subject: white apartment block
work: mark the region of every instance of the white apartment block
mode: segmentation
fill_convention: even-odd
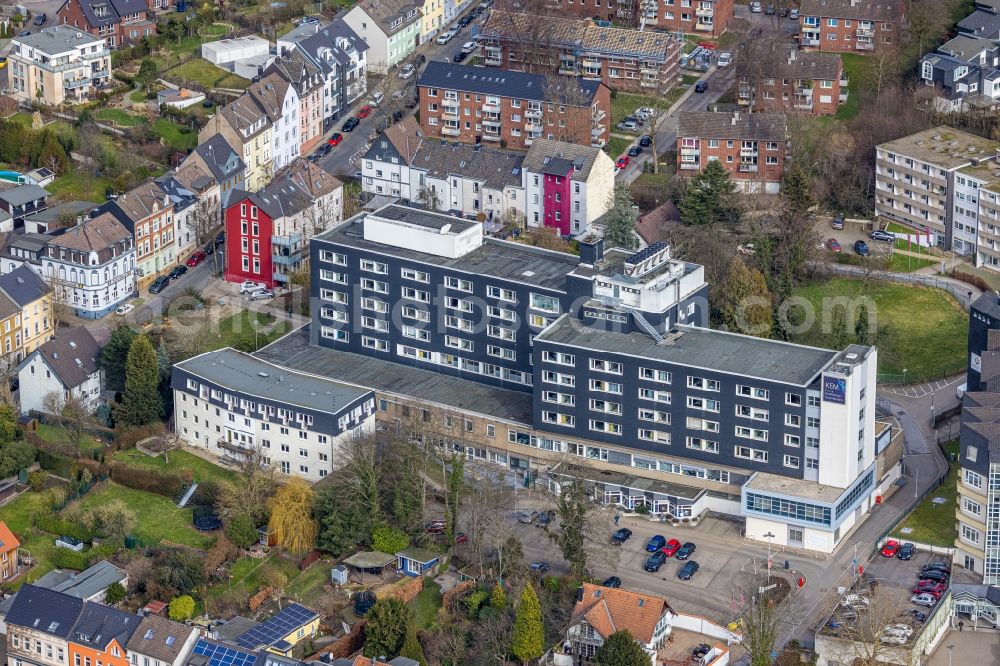
[[[240,460],[250,451],[260,448],[267,462],[283,475],[300,477],[310,482],[319,481],[341,464],[341,446],[350,438],[374,430],[375,396],[370,390],[283,368],[229,347],[197,356],[175,365],[171,378],[174,403],[175,432],[185,443],[223,459]]]
[[[14,37],[9,57],[10,61],[9,76],[11,96],[20,102],[56,105],[66,102],[79,103],[91,99],[96,92],[111,79],[111,56],[102,39],[66,26],[53,26],[22,37]]]

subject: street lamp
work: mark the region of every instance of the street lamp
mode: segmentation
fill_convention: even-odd
[[[255,319],[252,323],[253,328],[255,333],[255,353],[259,349],[258,340],[258,336],[259,332],[258,328],[259,324],[259,321]]]
[[[946,646],[949,652],[949,666],[952,666],[952,662],[953,648],[956,646],[954,644]]]
[[[776,536],[771,532],[769,531],[762,536],[768,539],[768,545],[767,568],[767,583],[769,586],[770,582],[771,560],[772,556],[771,552],[772,544],[772,540]]]
[[[903,383],[905,387],[906,383],[907,368],[903,368],[902,372],[903,372],[904,381]]]

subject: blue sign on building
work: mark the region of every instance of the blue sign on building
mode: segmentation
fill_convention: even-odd
[[[823,375],[823,401],[841,404],[845,404],[846,396],[846,379],[842,378],[832,377]]]

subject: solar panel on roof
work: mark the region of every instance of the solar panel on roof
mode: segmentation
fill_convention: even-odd
[[[275,645],[285,637],[304,625],[315,619],[316,613],[297,604],[293,604],[281,610],[271,618],[261,623],[238,637],[236,641],[240,646],[248,648],[255,648],[262,645],[267,646]]]
[[[626,263],[636,264],[652,256],[668,246],[665,242],[659,241],[661,242],[656,242],[632,254],[626,259]]]
[[[251,666],[257,660],[257,655],[253,653],[244,651],[233,647],[200,639],[196,644],[193,650],[195,654],[204,655],[209,661],[209,666]]]

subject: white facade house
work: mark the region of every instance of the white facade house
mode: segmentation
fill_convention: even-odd
[[[143,618],[125,646],[129,662],[133,666],[183,666],[191,653],[199,636],[197,628],[172,621],[160,615],[150,614]]]
[[[272,124],[271,141],[271,153],[273,160],[273,168],[275,172],[286,166],[300,154],[301,136],[300,115],[300,101],[295,87],[277,73],[272,73],[249,86],[246,94],[255,101],[268,117]]]
[[[70,398],[78,400],[88,413],[96,410],[103,387],[103,373],[98,366],[100,347],[86,328],[79,326],[43,344],[22,361],[18,369],[20,388],[21,413],[26,414],[32,411],[47,412],[51,404],[50,395],[57,395],[60,405]]]
[[[419,42],[421,30],[421,11],[412,0],[362,0],[342,18],[350,27],[369,47],[367,58],[369,67],[374,71],[385,72],[412,54]]]
[[[350,438],[374,430],[375,394],[370,390],[283,368],[229,347],[197,356],[175,365],[171,378],[174,403],[175,432],[186,443],[223,459],[240,460],[251,450],[263,449],[263,455],[282,475],[299,477],[311,482],[323,478],[341,463],[341,446]]]
[[[73,310],[77,316],[85,318],[98,318],[105,315],[134,294],[136,261],[134,240],[131,232],[108,212],[85,221],[62,234],[51,238],[41,258],[42,275],[56,291],[56,297]]]
[[[552,223],[545,218],[545,204],[547,197],[555,195],[546,192],[546,174],[568,175],[569,184],[568,193],[570,200],[568,233],[572,235],[584,234],[590,231],[592,224],[610,209],[615,182],[615,162],[602,149],[543,139],[535,139],[526,155],[522,172],[525,192],[525,217],[529,226],[541,226]]]

